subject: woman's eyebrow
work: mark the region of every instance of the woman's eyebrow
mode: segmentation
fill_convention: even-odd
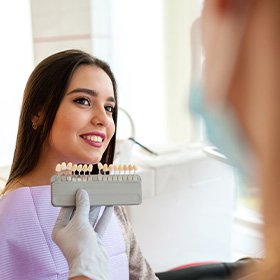
[[[67,95],[75,93],[85,93],[95,97],[98,96],[98,93],[94,90],[86,88],[76,88],[71,91],[67,93]],[[107,101],[115,102],[115,98],[112,96],[111,96],[107,98]]]

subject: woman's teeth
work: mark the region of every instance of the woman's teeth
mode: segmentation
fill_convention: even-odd
[[[86,136],[83,136],[83,138],[91,141],[101,143],[102,142],[102,138],[99,136],[94,136],[96,135],[88,136],[90,135]]]

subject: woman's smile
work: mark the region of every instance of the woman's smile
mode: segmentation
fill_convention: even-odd
[[[100,132],[96,131],[94,131],[89,133],[83,134],[82,133],[81,137],[85,142],[91,146],[98,148],[102,147],[103,143],[103,142],[105,139],[106,138],[105,133]]]

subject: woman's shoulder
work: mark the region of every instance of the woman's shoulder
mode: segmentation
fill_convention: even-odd
[[[6,195],[7,195],[12,192],[23,187],[26,187],[17,180],[13,180],[15,181],[12,181],[6,184],[3,190],[3,194]]]

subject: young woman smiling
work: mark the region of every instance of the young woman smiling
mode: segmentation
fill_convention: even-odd
[[[115,147],[118,105],[116,81],[110,67],[104,62],[82,51],[76,50],[67,50],[52,55],[39,63],[30,76],[25,89],[23,100],[15,151],[10,174],[0,202],[0,277],[7,280],[26,279],[66,279],[77,275],[69,273],[69,265],[61,251],[52,240],[51,234],[60,209],[51,205],[50,177],[54,175],[56,164],[62,162],[93,164],[93,173],[98,173],[97,162],[111,164],[113,160]],[[151,268],[141,253],[123,207],[116,206],[114,209],[104,233],[101,237],[101,242],[108,256],[109,275],[111,279],[157,279]],[[99,218],[105,209],[101,207]]]

